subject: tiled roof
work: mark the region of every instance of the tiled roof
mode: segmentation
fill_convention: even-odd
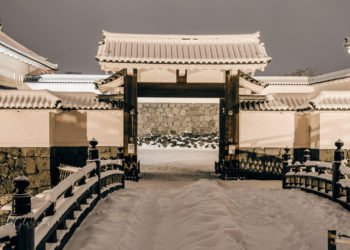
[[[240,109],[247,111],[293,111],[309,109],[309,99],[310,101],[309,95],[291,94],[278,94],[274,95],[268,96],[266,100],[240,100]]]
[[[104,37],[99,46],[96,58],[100,61],[105,62],[132,63],[169,64],[265,64],[271,60],[267,54],[263,43],[260,42],[259,33],[240,35],[196,35],[192,36],[188,35],[145,35],[112,33],[104,31],[103,34]]]
[[[52,92],[45,90],[2,90],[0,93],[0,109],[66,109],[89,110],[95,110],[120,109],[116,103],[100,101],[97,96],[93,93],[80,93],[58,92]]]
[[[13,39],[7,35],[7,34],[0,30],[0,53],[3,53],[16,58],[17,59],[25,61],[26,63],[33,64],[34,62],[34,66],[35,66],[39,65],[47,68],[53,70],[57,70],[58,68],[57,64],[53,64],[48,61],[47,60],[47,59],[41,56],[30,50]]]
[[[269,85],[309,85],[309,77],[301,76],[254,76],[254,78]]]
[[[58,92],[54,92],[53,94],[58,97],[61,101],[59,108],[67,109],[88,110],[95,109],[104,110],[116,108],[110,103],[104,102],[100,102],[95,93],[80,93]]]
[[[350,91],[322,91],[317,97],[311,100],[310,101],[315,110],[350,110]]]
[[[56,108],[60,100],[57,96],[53,95],[47,91],[39,91],[17,90],[0,90],[0,108],[3,109],[52,109]]]

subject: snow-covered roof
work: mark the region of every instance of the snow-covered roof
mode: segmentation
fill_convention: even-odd
[[[14,58],[21,61],[38,68],[44,68],[50,70],[56,70],[58,69],[58,65],[50,62],[45,58],[35,53],[16,41],[5,33],[1,28],[0,30],[0,53],[2,53],[6,55]]]
[[[24,82],[30,88],[34,90],[38,90],[45,89],[52,91],[67,92],[91,92],[99,95],[100,91],[95,87],[95,82],[100,81],[106,78],[110,77],[110,75],[93,75],[71,74],[45,74],[38,76],[29,76],[25,77]]]
[[[236,35],[159,35],[137,34],[131,34],[111,33],[103,30],[103,39],[100,43],[96,57],[98,61],[103,62],[130,63],[165,64],[267,64],[271,59],[266,52],[264,44],[260,42],[260,33]]]
[[[319,95],[311,100],[310,101],[315,110],[350,110],[350,91],[321,91]]]
[[[24,80],[25,82],[42,83],[93,83],[98,80],[104,79],[110,76],[111,75],[107,75],[77,74],[43,74],[39,76],[27,76]]]
[[[254,78],[269,85],[309,85],[309,77],[307,77],[301,76],[303,77],[297,76],[254,76]]]
[[[323,74],[315,76],[254,76],[254,78],[258,80],[266,83],[270,85],[316,85],[324,83],[328,83],[332,81],[340,80],[350,78],[350,68],[346,69]]]
[[[108,102],[100,101],[97,95],[93,93],[78,93],[56,92],[52,92],[45,90],[2,90],[0,93],[0,109],[75,109],[84,110],[97,109],[101,110],[106,109],[120,109],[113,104],[114,103]]]
[[[309,104],[310,96],[305,94],[301,95],[299,94],[275,94],[273,95],[268,95],[265,100],[248,100],[250,99],[245,100],[241,100],[240,105],[241,110],[250,111],[293,111],[309,109]]]

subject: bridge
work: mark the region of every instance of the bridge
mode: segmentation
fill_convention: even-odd
[[[274,165],[266,158],[258,160],[242,160],[246,166],[240,170],[245,182],[223,182],[220,186],[215,182],[199,178],[197,182],[175,189],[170,192],[164,190],[167,183],[163,181],[162,188],[144,193],[139,192],[147,189],[147,176],[140,182],[131,182],[129,191],[123,193],[123,200],[116,191],[125,188],[123,160],[99,160],[96,140],[90,141],[89,158],[85,167],[73,170],[68,167],[61,168],[61,182],[51,189],[32,197],[26,191],[30,181],[24,176],[17,177],[14,182],[17,191],[13,194],[11,214],[6,225],[0,227],[0,240],[3,244],[2,249],[24,249],[28,250],[39,249],[62,249],[69,243],[67,247],[71,249],[82,243],[79,239],[84,232],[80,232],[75,236],[75,232],[90,212],[96,209],[106,209],[112,216],[116,209],[124,207],[122,211],[131,204],[135,206],[125,218],[132,228],[146,232],[153,224],[153,228],[148,234],[143,232],[134,244],[141,246],[141,241],[145,240],[145,249],[153,249],[155,242],[149,242],[148,238],[152,238],[151,232],[165,241],[177,236],[176,232],[172,237],[158,235],[156,226],[160,219],[154,212],[160,209],[159,216],[164,216],[161,223],[166,224],[172,221],[180,221],[189,228],[197,229],[187,238],[189,246],[197,243],[202,231],[217,228],[216,232],[220,232],[220,227],[209,226],[216,221],[227,218],[220,223],[225,228],[236,228],[236,233],[230,233],[225,245],[254,244],[246,238],[271,246],[285,243],[271,237],[274,231],[267,231],[263,241],[258,237],[266,223],[273,223],[277,227],[282,227],[287,223],[304,223],[297,218],[302,211],[315,220],[321,220],[325,217],[337,218],[341,216],[347,217],[348,213],[344,210],[329,214],[329,210],[339,209],[327,200],[338,203],[350,211],[350,190],[349,179],[350,171],[344,160],[343,142],[336,141],[335,157],[333,162],[320,162],[310,160],[310,150],[305,150],[303,162],[293,162],[287,147],[282,158]],[[330,230],[328,235],[329,249],[335,249],[336,244],[348,244],[347,235]],[[281,172],[276,175],[281,177],[281,181],[266,182],[262,184],[247,179],[259,176],[263,179],[269,179],[273,173],[271,166],[278,166]],[[327,198],[322,200],[307,194],[288,192],[288,189],[296,189]],[[293,216],[295,222],[286,221],[285,212],[292,213],[297,213]],[[280,214],[276,220],[265,212],[272,210],[275,215]],[[263,223],[250,221],[250,217],[258,216]],[[283,210],[284,206],[270,207],[271,202],[285,205],[287,210]],[[179,236],[185,228],[175,226],[171,230],[179,231]],[[317,221],[325,227],[331,222],[325,218],[325,221]],[[339,222],[340,229],[349,223],[345,220]],[[94,223],[94,216],[90,216],[86,223]],[[100,239],[90,236],[101,245],[104,237]],[[118,223],[116,227],[122,227],[118,232],[124,232],[123,225]],[[326,236],[323,242],[315,244],[323,247],[326,242]],[[96,214],[103,225],[105,219]],[[303,235],[302,240],[308,241],[308,235]],[[110,203],[102,200],[111,196]],[[136,216],[134,222],[128,221],[132,216]],[[207,220],[203,220],[202,215],[205,211]],[[103,208],[95,208],[99,202]],[[214,239],[205,242],[213,244]],[[185,221],[184,213],[189,216]],[[265,189],[257,188],[260,184]],[[105,237],[112,237],[109,232]],[[243,202],[244,206],[236,206]],[[246,218],[242,222],[239,217]],[[265,205],[267,210],[261,210]],[[216,231],[209,231],[214,235]],[[288,231],[289,235],[295,231]],[[250,231],[253,235],[247,236]],[[244,228],[249,226],[250,230]],[[73,242],[69,241],[73,237]]]

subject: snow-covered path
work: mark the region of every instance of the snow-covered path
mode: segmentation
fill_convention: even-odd
[[[325,199],[296,190],[281,190],[279,181],[223,181],[215,179],[207,170],[208,161],[208,153],[203,157],[202,168],[187,169],[183,168],[176,171],[170,164],[163,167],[147,168],[143,178],[139,183],[127,182],[127,188],[112,194],[99,204],[79,228],[65,249],[69,250],[84,249],[163,250],[222,249],[288,249],[292,250],[301,249],[326,249],[327,228],[334,228],[344,233],[350,233],[350,214],[339,206]]]

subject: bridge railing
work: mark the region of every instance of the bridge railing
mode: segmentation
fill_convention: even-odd
[[[336,230],[328,230],[328,250],[336,250],[337,244],[337,243],[339,244],[350,245],[350,236],[340,233],[338,233],[338,235]]]
[[[30,184],[28,178],[21,176],[15,178],[14,183],[16,191],[13,195],[11,215],[8,220],[8,223],[0,228],[0,243],[2,243],[1,249],[37,250],[54,249],[62,249],[82,221],[98,202],[102,198],[114,191],[124,187],[124,173],[117,169],[120,167],[116,161],[100,161],[98,157],[97,141],[90,141],[89,158],[87,165],[66,177],[63,181],[53,188],[37,195],[32,197],[25,191]]]
[[[237,160],[226,162],[215,162],[215,173],[220,175],[221,179],[266,179],[271,180],[276,179],[281,180],[283,177],[283,161],[279,158],[274,156],[270,156],[266,156],[256,157],[246,156],[248,157],[242,157]]]
[[[297,188],[307,192],[311,192],[339,203],[346,208],[350,210],[350,169],[347,165],[347,161],[344,157],[343,142],[339,140],[335,143],[337,148],[334,153],[334,162],[328,162],[310,161],[310,151],[305,149],[304,156],[304,163],[296,162],[291,165],[290,159],[288,162],[284,160],[284,166],[285,172],[282,183],[283,188]],[[284,157],[287,159],[288,155]]]

